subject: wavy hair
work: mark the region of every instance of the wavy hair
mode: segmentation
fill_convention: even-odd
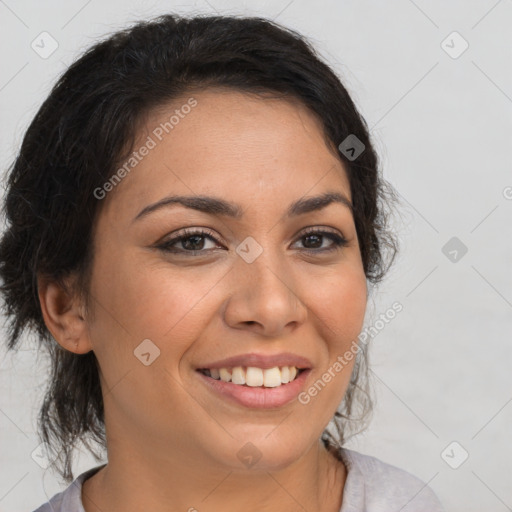
[[[7,323],[9,349],[15,349],[26,328],[36,334],[39,349],[47,350],[51,363],[51,374],[38,418],[39,435],[54,460],[53,467],[66,482],[73,479],[72,466],[74,449],[81,440],[97,460],[106,445],[103,401],[95,353],[73,354],[56,343],[44,322],[38,295],[37,277],[42,275],[65,287],[69,276],[78,277],[73,291],[82,297],[89,312],[90,298],[88,293],[93,259],[93,235],[101,204],[93,192],[111,177],[121,162],[132,152],[139,128],[147,113],[192,90],[218,86],[256,94],[270,93],[299,100],[321,120],[326,139],[337,152],[348,173],[354,209],[353,214],[366,278],[372,284],[381,281],[394,260],[398,244],[388,225],[390,206],[397,198],[393,189],[381,176],[377,154],[370,139],[368,127],[341,81],[317,53],[309,41],[297,32],[260,17],[214,16],[182,16],[167,14],[113,33],[93,45],[62,74],[26,130],[21,146],[6,175],[6,193],[2,210],[6,227],[0,240],[0,286]],[[326,430],[321,436],[325,444],[341,446],[356,428],[361,428],[371,411],[372,400],[368,392],[367,353],[364,346],[358,353],[347,392],[333,420],[337,431],[336,438]],[[350,159],[337,147],[352,133],[366,146],[357,159]]]

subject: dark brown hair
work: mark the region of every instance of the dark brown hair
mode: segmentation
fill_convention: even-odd
[[[3,212],[6,218],[6,228],[0,241],[0,275],[5,314],[8,318],[8,348],[15,349],[25,329],[31,329],[50,356],[52,370],[39,417],[39,434],[57,460],[54,466],[65,480],[71,480],[73,447],[81,440],[97,457],[92,441],[105,448],[104,411],[96,357],[93,352],[78,355],[65,350],[56,343],[44,322],[38,297],[37,276],[46,276],[64,286],[68,277],[77,275],[76,291],[89,303],[88,287],[93,258],[93,231],[101,204],[93,192],[110,178],[121,161],[132,151],[141,121],[148,112],[191,90],[219,86],[257,94],[268,92],[299,100],[321,119],[326,138],[336,150],[348,173],[354,209],[354,219],[365,273],[369,283],[378,283],[392,264],[398,245],[387,226],[387,209],[396,198],[394,191],[381,177],[376,153],[370,140],[368,127],[339,79],[321,59],[303,36],[266,19],[254,17],[165,15],[150,21],[140,22],[95,44],[70,66],[60,78],[26,130],[19,153],[8,171]],[[348,390],[334,419],[338,433],[338,445],[342,445],[355,425],[360,427],[371,410],[371,399],[367,391],[366,354],[365,350],[358,353]],[[350,135],[355,135],[366,147],[356,159],[350,159],[337,147]],[[326,430],[322,437],[326,444],[336,442]]]

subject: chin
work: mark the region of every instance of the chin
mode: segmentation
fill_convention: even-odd
[[[217,443],[216,448],[225,448],[224,453],[217,453],[223,464],[233,471],[269,471],[274,472],[282,470],[292,465],[310,449],[305,440],[283,435],[277,435],[276,431],[280,428],[265,426],[263,436],[259,431],[257,435],[245,434],[229,441],[229,447],[222,446]],[[234,457],[225,455],[234,453]],[[268,434],[274,430],[273,434]]]

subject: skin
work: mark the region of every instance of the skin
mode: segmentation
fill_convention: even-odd
[[[306,390],[348,349],[362,329],[368,291],[351,209],[339,203],[289,219],[281,218],[289,204],[301,198],[335,190],[351,200],[348,176],[335,150],[327,145],[319,120],[301,104],[292,100],[260,98],[232,90],[210,89],[192,94],[198,104],[104,199],[94,233],[94,261],[91,285],[93,315],[86,316],[82,302],[51,282],[39,281],[39,294],[46,324],[58,342],[66,349],[80,354],[93,350],[99,362],[104,399],[109,464],[84,483],[82,497],[86,512],[151,510],[157,511],[316,511],[339,512],[347,469],[318,440],[346,392],[354,359],[306,405],[295,401],[278,409],[254,410],[227,401],[203,386],[195,370],[209,362],[249,352],[272,354],[286,351],[305,356],[313,363]],[[210,215],[175,204],[133,222],[140,210],[170,194],[213,196],[238,203],[244,211],[241,219]],[[217,241],[205,237],[199,255],[165,253],[154,245],[183,233],[183,228],[208,228]],[[141,145],[157,126],[188,100],[190,94],[149,114],[139,139]],[[316,243],[301,234],[308,227],[324,228],[346,237],[348,245],[321,253],[334,244],[326,235]],[[234,251],[247,236],[253,237],[264,250],[250,265]],[[160,356],[146,367],[133,353],[143,339],[150,339],[160,350]],[[262,455],[257,464],[247,469],[236,454],[249,441]],[[179,241],[174,247],[184,252],[188,249]]]

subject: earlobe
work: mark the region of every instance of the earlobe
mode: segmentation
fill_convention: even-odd
[[[43,318],[48,329],[56,341],[65,349],[71,352],[79,354],[84,354],[92,350],[82,306],[81,302],[69,291],[71,287],[67,290],[57,282],[38,276],[38,294]]]

